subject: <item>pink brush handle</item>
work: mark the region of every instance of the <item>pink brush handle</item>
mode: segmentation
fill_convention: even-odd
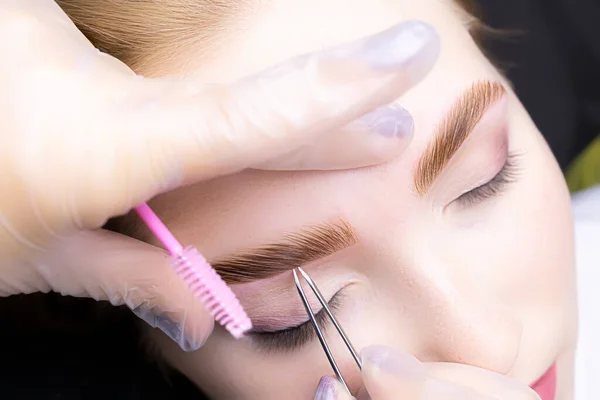
[[[134,209],[140,217],[157,238],[172,255],[180,255],[183,249],[182,246],[158,217],[146,203],[144,203],[134,208]]]

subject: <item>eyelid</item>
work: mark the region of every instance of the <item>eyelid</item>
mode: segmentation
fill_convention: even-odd
[[[288,352],[297,350],[317,337],[307,314],[307,320],[299,325],[276,331],[251,331],[248,335],[256,346],[260,349],[269,353],[280,352]],[[325,311],[322,307],[315,315],[318,325],[325,334],[330,324],[330,321]],[[334,315],[339,308],[343,299],[342,288],[327,302]]]
[[[452,202],[457,204],[464,208],[476,205],[490,198],[501,194],[507,185],[514,182],[516,180],[518,173],[518,161],[519,155],[513,153],[509,153],[503,166],[495,176],[487,182],[469,191],[464,193]]]

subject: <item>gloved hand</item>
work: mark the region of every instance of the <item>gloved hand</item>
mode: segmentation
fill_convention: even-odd
[[[515,400],[540,400],[539,396],[530,388],[509,377],[479,368],[462,364],[448,363],[422,363],[412,356],[402,353],[395,349],[383,346],[372,346],[366,348],[361,352],[363,388],[356,397],[359,400],[481,400],[492,399]],[[324,377],[320,382],[314,400],[350,400],[354,399],[336,378]]]
[[[72,296],[87,296],[129,306],[141,317],[164,330],[187,350],[200,347],[212,330],[212,320],[171,270],[163,250],[99,229],[110,217],[124,214],[134,206],[175,187],[251,167],[271,169],[330,169],[359,167],[383,162],[399,155],[412,138],[412,118],[399,105],[387,105],[416,83],[431,69],[439,50],[439,41],[433,29],[425,23],[408,22],[366,39],[296,58],[251,77],[229,84],[205,84],[177,79],[144,79],[115,59],[94,49],[53,0],[3,0],[0,4],[0,198],[0,295],[53,291]]]

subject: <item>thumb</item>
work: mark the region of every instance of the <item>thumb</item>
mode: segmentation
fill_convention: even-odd
[[[137,315],[152,326],[160,329],[187,351],[195,350],[202,346],[212,331],[214,322],[199,300],[192,295],[186,285],[170,267],[170,258],[163,250],[137,240],[106,230],[81,232],[61,242],[43,262],[37,265],[37,269],[50,290],[66,295],[91,298],[107,301],[114,305],[126,305]]]
[[[425,381],[425,368],[416,358],[385,346],[370,346],[361,351],[363,389],[358,392],[357,399],[362,400],[368,399],[377,400],[395,400],[402,399],[413,400],[424,399],[422,387]],[[349,400],[354,399],[338,380],[326,376],[321,379],[314,400]]]
[[[335,378],[329,376],[325,376],[321,378],[314,397],[314,400],[354,400],[354,398],[342,384],[342,383]]]
[[[375,400],[420,399],[424,398],[425,369],[422,363],[412,356],[401,352],[395,349],[383,346],[372,346],[364,348],[361,352],[363,384],[371,399]]]
[[[534,390],[510,377],[480,368],[462,364],[452,363],[434,362],[424,364],[427,372],[427,375],[439,380],[447,381],[486,395],[492,398],[516,400],[540,400],[539,396]]]
[[[364,384],[372,400],[420,399],[424,400],[433,399],[456,400],[470,399],[474,400],[483,399],[539,400],[537,394],[529,388],[506,376],[472,366],[453,363],[422,363],[412,356],[402,353],[395,349],[382,346],[372,346],[364,349],[361,353],[363,365],[362,375]]]
[[[126,114],[121,111],[102,118],[111,125],[101,132],[124,132],[114,137],[119,143],[112,143],[127,160],[119,161],[119,176],[110,176],[113,193],[132,191],[129,177],[136,176],[136,182],[133,203],[145,201],[159,190],[169,190],[175,185],[192,182],[251,167],[274,169],[332,169],[358,167],[376,164],[397,156],[406,146],[412,135],[412,119],[406,111],[394,104],[377,109],[372,115],[354,121],[379,106],[389,104],[417,83],[431,68],[439,53],[439,40],[433,28],[424,22],[410,21],[361,40],[299,57],[229,85],[197,85],[192,82],[142,79],[133,80],[126,99],[113,109],[138,111]]]

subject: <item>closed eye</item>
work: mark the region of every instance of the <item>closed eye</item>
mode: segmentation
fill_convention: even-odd
[[[469,207],[474,206],[488,199],[499,195],[503,193],[507,186],[515,181],[518,175],[518,155],[510,153],[506,159],[505,163],[496,176],[486,183],[461,195],[461,196],[453,201],[462,207]]]
[[[251,331],[249,335],[253,343],[260,349],[267,352],[289,352],[299,349],[316,338],[316,334],[313,326],[307,315],[307,321],[298,325],[281,330],[275,331]],[[322,331],[326,332],[327,328],[330,324],[328,316],[324,309],[321,309],[315,316],[318,324]],[[341,291],[338,291],[327,303],[334,314],[339,308],[342,300]]]

